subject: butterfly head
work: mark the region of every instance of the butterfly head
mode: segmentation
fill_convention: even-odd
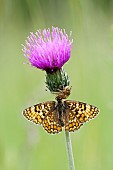
[[[55,95],[56,93],[56,100],[61,99],[59,100],[65,99],[70,95],[71,91],[71,87],[68,86],[64,87],[64,89],[60,90],[59,91],[54,93]]]

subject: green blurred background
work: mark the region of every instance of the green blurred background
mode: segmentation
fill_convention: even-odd
[[[38,29],[43,29],[53,26],[57,26],[61,28],[65,28],[67,33],[72,29],[74,41],[71,58],[65,66],[65,69],[70,76],[72,88],[72,92],[69,98],[89,103],[99,107],[101,111],[97,118],[87,123],[78,131],[71,133],[72,144],[75,162],[76,170],[113,170],[113,0],[107,0],[35,0],[1,0],[0,3],[0,111],[0,170],[54,170],[68,170],[67,155],[65,145],[64,130],[62,133],[55,135],[49,135],[39,126],[27,121],[22,115],[22,110],[27,107],[43,101],[51,100],[55,99],[51,94],[45,91],[45,73],[28,65],[22,63],[27,61],[23,56],[21,43],[23,45],[30,31],[34,32]]]

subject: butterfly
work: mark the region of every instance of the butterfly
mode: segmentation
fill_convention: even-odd
[[[62,131],[63,127],[65,128],[65,131],[74,132],[74,131],[79,129],[84,123],[95,117],[99,113],[99,109],[96,107],[92,105],[86,103],[73,100],[65,100],[69,94],[69,87],[57,93],[56,94],[56,101],[49,101],[42,103],[37,104],[28,108],[23,111],[23,115],[29,120],[37,124],[42,125],[45,130],[49,133],[54,134],[58,133]]]

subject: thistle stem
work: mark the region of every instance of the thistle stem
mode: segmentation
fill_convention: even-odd
[[[65,136],[67,149],[68,159],[69,166],[69,170],[75,170],[74,161],[72,150],[72,146],[71,142],[70,133],[67,131],[65,131]]]

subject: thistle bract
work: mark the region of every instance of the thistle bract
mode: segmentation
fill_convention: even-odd
[[[47,73],[46,76],[46,87],[52,92],[59,92],[57,91],[62,90],[67,86],[69,86],[70,82],[69,76],[68,75],[64,70],[62,67],[61,69],[60,69],[55,72],[51,73]]]
[[[50,73],[56,71],[56,70],[61,68],[69,59],[70,57],[72,41],[71,37],[71,33],[70,31],[70,36],[69,38],[64,29],[63,30],[59,28],[52,27],[52,28],[51,32],[50,29],[44,29],[43,31],[39,30],[34,34],[35,33],[31,33],[29,37],[27,37],[26,44],[26,46],[23,45],[23,51],[26,58],[30,61],[31,65]]]

